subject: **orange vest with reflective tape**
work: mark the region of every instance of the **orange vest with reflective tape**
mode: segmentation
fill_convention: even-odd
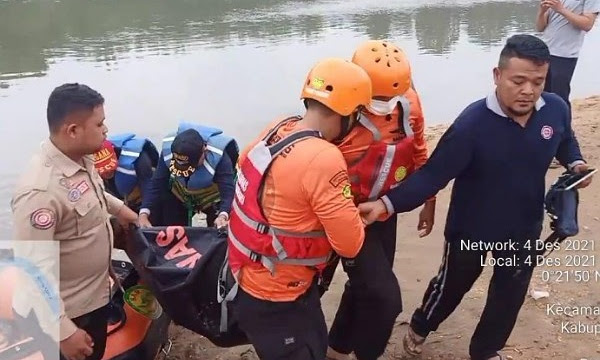
[[[382,138],[382,134],[377,125],[377,121],[387,121],[384,116],[380,116],[364,113],[359,114],[359,125],[351,131],[369,131],[373,139],[371,144],[358,160],[348,164],[348,171],[353,194],[355,198],[355,202],[359,203],[371,200],[375,200],[392,188],[415,170],[414,155],[414,134],[409,122],[410,106],[409,100],[402,96],[398,105],[400,110],[398,120],[400,133],[398,134],[401,138],[393,142],[387,142]]]
[[[269,141],[281,126],[293,119],[286,119],[273,129],[249,151],[247,156],[239,165],[239,170],[235,188],[235,195],[230,216],[228,236],[228,261],[233,274],[237,275],[242,266],[265,267],[273,273],[276,263],[314,267],[318,270],[322,270],[332,252],[331,247],[324,231],[316,231],[304,233],[290,232],[270,226],[263,213],[260,198],[265,179],[271,164],[278,156],[283,151],[295,143],[311,137],[320,137],[320,133],[312,130],[299,130],[288,135],[273,145],[267,145]]]

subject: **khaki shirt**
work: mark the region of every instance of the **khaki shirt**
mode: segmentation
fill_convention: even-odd
[[[107,304],[109,300],[109,277],[110,257],[112,249],[113,233],[109,221],[110,215],[117,215],[124,203],[105,191],[103,182],[96,170],[91,156],[84,157],[83,166],[74,162],[47,140],[42,144],[40,153],[34,156],[25,172],[18,181],[12,204],[14,231],[14,240],[52,240],[59,241],[60,265],[60,296],[61,300],[60,340],[64,340],[76,331],[77,327],[70,319],[86,314]],[[29,250],[29,255],[37,258],[32,260],[40,264],[48,262],[48,256],[39,251],[33,256]]]

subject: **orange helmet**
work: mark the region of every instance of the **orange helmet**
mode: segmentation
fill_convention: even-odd
[[[411,70],[409,62],[404,52],[398,47],[390,42],[379,40],[370,40],[361,44],[356,50],[352,58],[352,62],[360,66],[367,71],[372,81],[373,89],[373,96],[381,96],[392,97],[404,94],[410,87],[411,83]]]
[[[313,99],[321,103],[342,116],[347,116],[351,114],[361,106],[366,106],[370,103],[372,95],[372,85],[369,76],[365,70],[349,61],[341,58],[328,58],[320,61],[311,69],[307,76],[301,95],[301,99]]]

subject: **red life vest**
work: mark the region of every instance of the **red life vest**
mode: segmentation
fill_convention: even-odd
[[[414,154],[414,134],[409,122],[410,108],[408,99],[401,97],[399,104],[403,119],[398,118],[399,126],[405,137],[394,143],[389,144],[381,140],[381,133],[365,114],[361,113],[358,122],[373,134],[373,142],[363,156],[353,164],[348,164],[348,170],[352,191],[356,203],[375,200],[401,181],[408,175],[413,172],[415,167],[413,158]]]
[[[313,137],[321,137],[320,133],[312,130],[301,130],[293,132],[273,145],[267,145],[269,141],[281,126],[291,120],[287,119],[273,129],[249,151],[246,159],[240,163],[234,199],[230,216],[228,236],[228,262],[232,272],[236,278],[241,266],[264,267],[274,272],[275,263],[314,267],[319,271],[323,269],[328,260],[332,250],[324,231],[315,231],[303,233],[290,232],[270,226],[263,213],[260,203],[260,198],[266,175],[270,166],[280,153],[295,143]]]

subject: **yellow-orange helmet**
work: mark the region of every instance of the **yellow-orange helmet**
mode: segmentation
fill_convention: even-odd
[[[373,96],[381,96],[392,97],[404,94],[411,87],[411,70],[409,61],[404,52],[398,47],[390,42],[382,40],[369,40],[358,46],[352,58],[352,62],[365,69],[371,79],[373,88]]]
[[[351,114],[361,106],[366,106],[370,104],[372,93],[372,83],[366,71],[359,66],[347,60],[339,58],[327,58],[320,61],[309,71],[301,93],[301,99],[313,99],[321,103],[342,116],[347,116]]]

